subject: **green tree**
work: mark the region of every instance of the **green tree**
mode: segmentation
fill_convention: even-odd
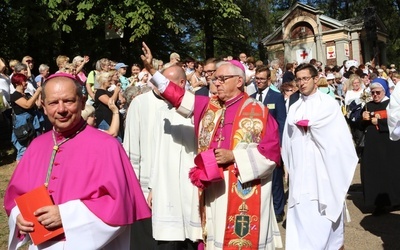
[[[134,44],[144,39],[154,38],[154,35],[159,35],[159,38],[149,40],[157,46],[157,50],[169,47],[166,51],[176,50],[172,42],[176,42],[183,48],[193,47],[194,44],[187,46],[181,44],[188,36],[195,37],[199,31],[195,32],[195,28],[199,28],[204,32],[205,40],[205,49],[207,56],[212,55],[215,36],[215,30],[226,29],[230,27],[231,34],[234,30],[234,26],[223,26],[237,18],[241,18],[240,13],[240,8],[230,0],[206,1],[193,2],[186,0],[171,1],[163,0],[151,0],[147,1],[133,0],[116,1],[104,0],[86,0],[78,2],[71,1],[51,0],[42,0],[41,2],[48,6],[48,15],[53,19],[52,28],[55,30],[61,30],[66,33],[74,31],[72,20],[77,22],[81,21],[83,26],[88,30],[92,30],[104,26],[105,20],[110,19],[113,27],[123,29],[125,35],[129,38],[129,42]],[[160,42],[155,40],[160,39],[165,40]],[[126,40],[123,44],[128,47]],[[141,46],[137,44],[133,47]]]
[[[54,72],[56,55],[63,54],[73,57],[77,55],[90,55],[92,62],[104,56],[127,63],[140,62],[141,42],[146,41],[153,50],[155,57],[167,61],[169,53],[176,51],[184,58],[190,56],[201,60],[209,57],[230,55],[237,56],[241,51],[257,57],[257,46],[260,41],[281,25],[278,19],[297,1],[291,0],[201,0],[197,1],[181,0],[85,0],[81,1],[65,0],[6,0],[0,2],[0,23],[2,30],[0,41],[2,45],[1,56],[7,59],[15,58],[20,59],[29,53],[38,63],[48,63]],[[400,48],[397,25],[400,20],[399,1],[383,0],[378,1],[368,0],[353,1],[345,0],[306,0],[300,1],[325,11],[326,15],[341,20],[358,16],[362,17],[364,8],[370,6],[374,7],[388,29],[389,37],[388,61],[399,64],[397,56]],[[106,20],[111,20],[112,29],[122,29],[125,35],[120,39],[107,40],[105,36]],[[263,59],[264,51],[260,50],[258,57]]]

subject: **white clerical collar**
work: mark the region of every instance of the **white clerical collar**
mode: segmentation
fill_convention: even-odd
[[[302,97],[304,101],[313,99],[317,97],[319,91],[317,90],[316,92],[307,96],[303,95],[301,95],[301,99]]]

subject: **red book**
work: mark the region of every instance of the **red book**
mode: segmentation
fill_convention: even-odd
[[[26,220],[34,223],[34,231],[29,233],[31,239],[34,244],[38,245],[64,233],[63,227],[53,230],[48,230],[41,224],[39,222],[34,214],[36,210],[42,207],[54,204],[45,186],[44,185],[22,195],[15,199],[15,201],[21,213],[22,217]]]

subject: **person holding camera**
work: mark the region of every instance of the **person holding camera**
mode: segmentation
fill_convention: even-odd
[[[14,73],[11,79],[11,82],[15,89],[15,91],[10,96],[10,100],[13,111],[13,130],[11,140],[13,144],[17,151],[17,155],[16,160],[18,164],[25,151],[27,147],[30,143],[40,132],[40,125],[39,120],[35,113],[36,104],[40,105],[40,99],[41,87],[38,87],[36,91],[33,96],[25,93],[27,86],[27,75],[20,73]]]

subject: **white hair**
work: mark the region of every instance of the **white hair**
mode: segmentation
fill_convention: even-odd
[[[85,59],[81,56],[77,56],[73,58],[72,65],[73,63],[75,67],[77,63],[77,62],[82,61]]]
[[[39,72],[42,72],[49,69],[49,66],[45,64],[40,64],[39,68]]]

